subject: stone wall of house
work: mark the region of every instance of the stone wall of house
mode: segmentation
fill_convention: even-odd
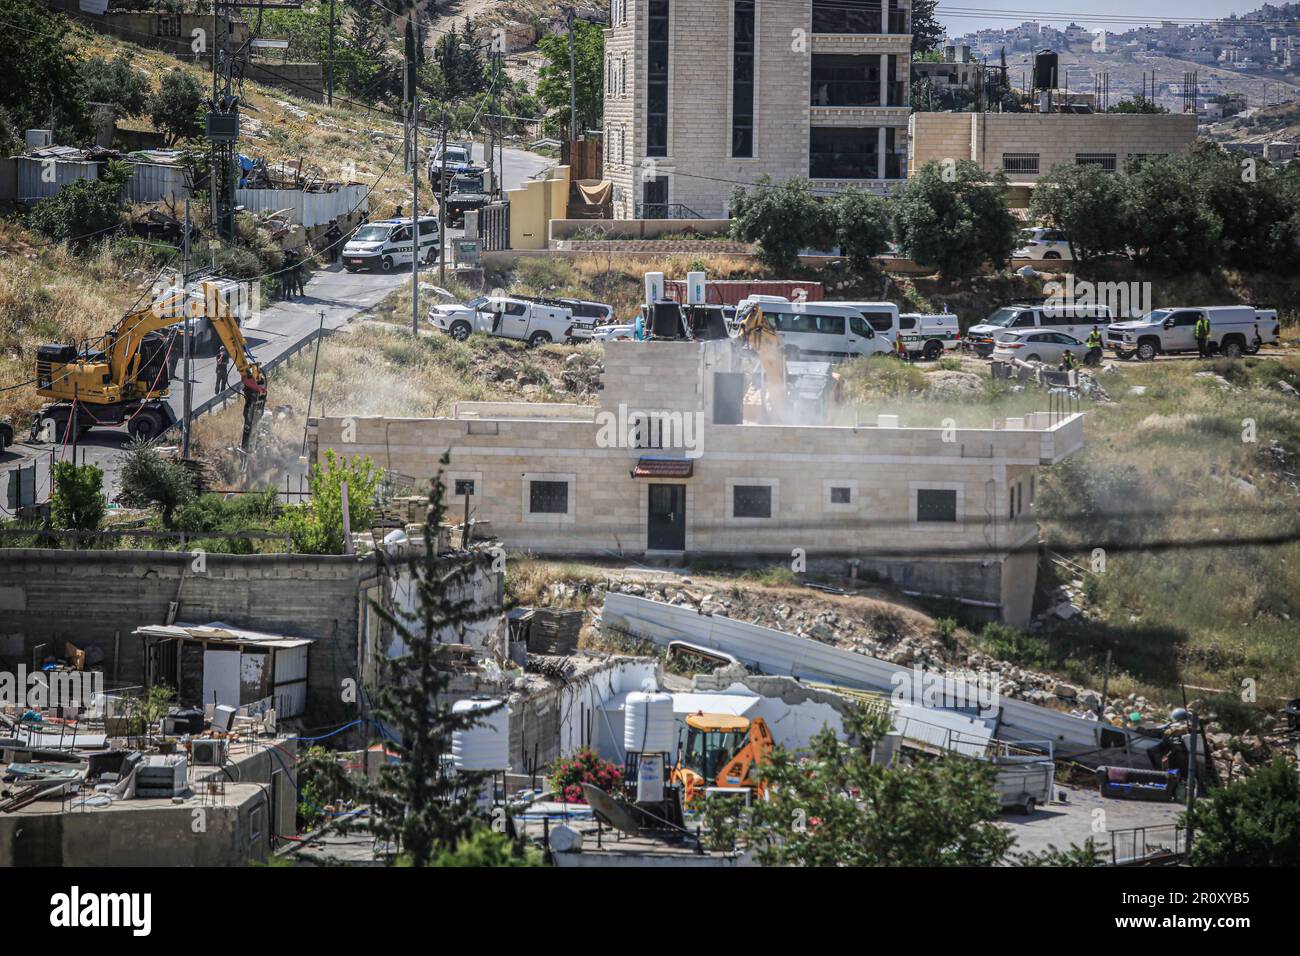
[[[1004,170],[1004,153],[1037,155],[1039,173],[1008,172],[1012,181],[1033,181],[1056,164],[1076,162],[1081,154],[1113,154],[1118,169],[1131,157],[1182,152],[1191,146],[1196,137],[1197,117],[1193,114],[947,113],[914,113],[909,120],[911,174],[929,160],[971,159],[990,172]]]

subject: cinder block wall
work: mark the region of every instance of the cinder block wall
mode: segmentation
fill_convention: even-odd
[[[0,664],[10,668],[22,660],[30,667],[33,649],[44,642],[50,653],[62,654],[64,641],[101,650],[106,679],[135,684],[143,680],[142,642],[131,633],[142,625],[164,623],[170,601],[180,600],[179,620],[194,623],[217,621],[253,630],[315,639],[309,663],[308,714],[321,723],[356,715],[340,699],[341,680],[356,676],[359,593],[360,582],[373,574],[373,561],[343,556],[281,555],[206,555],[206,571],[194,573],[188,553],[136,551],[76,551],[33,549],[0,549]]]

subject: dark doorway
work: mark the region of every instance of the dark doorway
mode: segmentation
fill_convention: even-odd
[[[658,176],[645,179],[643,183],[643,191],[642,214],[639,218],[652,219],[668,218],[668,178]]]
[[[686,486],[680,485],[650,484],[649,490],[648,540],[647,549],[654,551],[685,551],[685,510]]]

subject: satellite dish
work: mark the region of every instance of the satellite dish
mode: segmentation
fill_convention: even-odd
[[[641,826],[635,815],[624,805],[608,793],[589,783],[582,783],[584,795],[596,818],[602,822],[630,836],[640,836]]]

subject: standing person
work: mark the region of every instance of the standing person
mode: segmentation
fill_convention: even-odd
[[[901,361],[909,361],[909,353],[903,337],[900,331],[896,340],[896,355]]]
[[[302,285],[300,272],[301,268],[301,260],[299,254],[296,250],[290,249],[285,251],[284,258],[284,271],[286,290],[286,299],[302,293]]]
[[[1251,344],[1251,350],[1252,354],[1258,353],[1262,347],[1263,343],[1258,327],[1258,323],[1255,323],[1253,336]]]
[[[403,214],[403,206],[400,202],[396,207],[394,218],[398,219],[402,218]]]
[[[216,377],[215,394],[219,395],[228,388],[229,368],[230,357],[226,349],[223,345],[217,354],[216,363]]]
[[[1078,361],[1071,350],[1066,350],[1063,355],[1062,361],[1058,367],[1058,371],[1071,371],[1076,370],[1079,366]]]
[[[1200,358],[1206,358],[1210,357],[1209,347],[1210,329],[1210,324],[1206,315],[1203,312],[1196,321],[1194,334],[1197,342],[1198,352]]]
[[[337,264],[342,258],[343,233],[339,227],[337,218],[331,218],[325,236],[326,242],[330,251],[330,263]]]
[[[1099,365],[1102,358],[1102,336],[1098,326],[1094,326],[1087,339],[1087,343],[1088,352],[1086,353],[1084,363],[1091,366]]]

